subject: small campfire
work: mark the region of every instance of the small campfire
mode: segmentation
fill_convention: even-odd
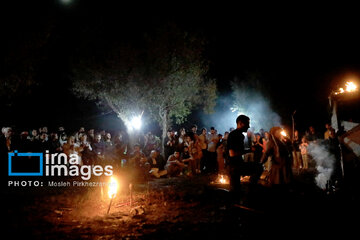
[[[230,181],[228,176],[227,175],[219,174],[216,180],[212,181],[211,184],[228,185],[230,184]],[[249,182],[250,180],[250,176],[241,176],[241,179],[240,177],[241,182]]]
[[[229,181],[228,176],[221,174],[219,174],[216,180],[211,182],[211,184],[225,184],[223,185],[229,184]]]

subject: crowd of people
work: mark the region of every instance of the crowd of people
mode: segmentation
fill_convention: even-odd
[[[64,126],[50,132],[46,126],[17,133],[10,127],[3,127],[0,140],[1,156],[7,158],[7,153],[16,150],[20,152],[43,152],[47,150],[52,153],[78,154],[81,160],[81,164],[87,165],[102,164],[112,164],[115,169],[124,168],[132,169],[137,177],[142,178],[186,175],[191,176],[203,173],[215,173],[226,174],[231,159],[229,155],[228,140],[229,134],[235,130],[230,129],[222,134],[217,131],[215,127],[210,127],[209,131],[205,128],[199,130],[195,124],[189,129],[181,128],[177,131],[170,128],[164,141],[150,132],[143,134],[137,134],[131,142],[129,137],[124,131],[119,131],[114,134],[103,130],[87,129],[83,127],[71,134],[66,131]],[[339,156],[338,141],[334,131],[330,125],[326,123],[326,130],[323,136],[317,133],[313,126],[300,137],[299,131],[295,131],[291,139],[286,134],[278,136],[279,140],[285,143],[286,149],[282,149],[289,154],[290,168],[301,169],[308,169],[311,164],[311,158],[307,150],[309,143],[323,139],[327,142],[330,151],[335,155]],[[277,133],[261,129],[256,133],[252,127],[243,131],[244,138],[243,140],[242,161],[257,164],[263,164],[265,171],[269,172],[273,167],[274,161],[268,148],[274,146],[279,146],[274,137]]]

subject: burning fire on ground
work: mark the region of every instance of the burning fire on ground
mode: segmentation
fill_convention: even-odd
[[[218,176],[216,180],[210,183],[215,184],[229,184],[229,181],[228,176],[222,174],[218,174]]]
[[[219,184],[226,185],[230,184],[230,181],[228,176],[227,175],[219,174],[216,180],[211,182],[211,184]],[[240,181],[243,182],[249,182],[250,180],[250,176],[241,176]]]

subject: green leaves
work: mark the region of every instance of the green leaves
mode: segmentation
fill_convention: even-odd
[[[216,85],[215,80],[206,80],[205,76],[208,69],[207,65],[202,57],[203,43],[200,38],[197,42],[196,37],[182,31],[175,26],[165,27],[167,31],[160,31],[143,35],[143,47],[121,46],[107,55],[102,61],[89,61],[76,69],[73,88],[74,93],[81,97],[101,101],[113,110],[126,123],[131,116],[138,115],[143,112],[148,115],[162,126],[170,126],[172,119],[178,124],[184,122],[189,114],[197,107],[202,107],[209,113],[215,105],[216,93]]]

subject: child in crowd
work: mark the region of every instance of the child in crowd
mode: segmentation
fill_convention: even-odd
[[[308,167],[308,153],[307,149],[308,145],[309,145],[307,140],[305,136],[301,138],[301,145],[300,143],[299,148],[301,153],[302,161],[302,165],[303,169],[307,169]]]

